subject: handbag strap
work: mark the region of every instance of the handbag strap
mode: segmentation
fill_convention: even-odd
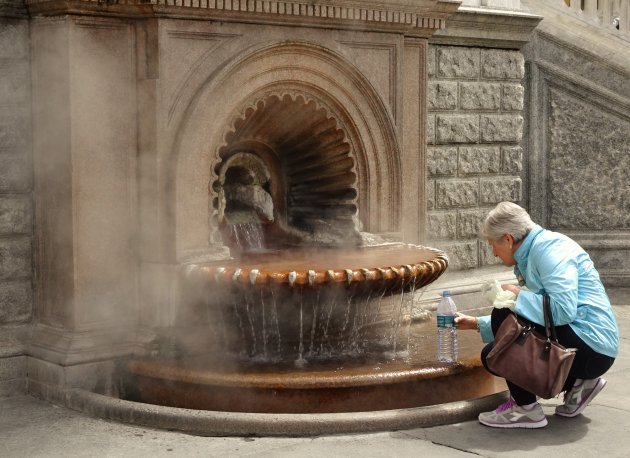
[[[550,305],[550,299],[548,295],[544,293],[543,298],[543,306],[545,326],[546,335],[548,339],[552,339],[557,342],[557,335],[553,321]]]

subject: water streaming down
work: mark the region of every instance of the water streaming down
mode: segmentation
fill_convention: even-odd
[[[245,223],[240,223],[230,224],[231,232],[233,235],[236,245],[240,251],[250,251],[261,250],[265,247],[263,227],[261,223],[255,222],[247,222]]]
[[[408,356],[409,327],[415,306],[416,280],[411,274],[414,268],[408,265],[399,269],[391,268],[398,277],[395,281],[385,281],[384,269],[379,268],[382,281],[372,285],[370,268],[360,269],[364,281],[354,281],[355,272],[351,269],[343,269],[344,281],[335,281],[335,272],[329,269],[325,274],[328,286],[316,281],[316,270],[308,269],[304,284],[296,285],[297,272],[291,271],[288,275],[288,284],[256,283],[262,272],[258,269],[250,269],[247,274],[248,282],[243,281],[244,269],[236,267],[229,283],[219,281],[227,273],[223,266],[215,271],[214,279],[229,291],[231,307],[226,309],[229,316],[222,316],[227,326],[238,330],[239,338],[225,339],[224,344],[230,354],[261,363],[293,361],[296,367],[305,367],[309,361],[319,361],[334,358],[355,358],[362,355],[380,355],[390,360]],[[233,262],[256,263],[256,253],[265,253],[269,251],[264,244],[264,231],[259,223],[233,224],[237,251],[245,255]],[[209,288],[207,303],[216,295],[216,288]],[[407,343],[401,352],[399,342],[404,338]],[[245,332],[244,323],[248,324],[249,332]],[[411,277],[405,279],[404,271]],[[214,326],[214,321],[209,319],[209,324]]]

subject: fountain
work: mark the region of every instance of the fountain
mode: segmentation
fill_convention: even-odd
[[[428,222],[445,221],[450,246],[485,257],[472,240],[473,223],[489,202],[469,186],[516,193],[520,188],[520,55],[509,50],[524,43],[527,29],[507,41],[500,31],[534,19],[459,7],[461,2],[448,0],[250,1],[167,2],[163,0],[111,2],[39,0],[28,2],[32,98],[32,139],[15,146],[32,152],[33,182],[22,191],[33,189],[34,213],[24,212],[24,228],[34,227],[32,244],[22,232],[14,242],[18,255],[19,316],[30,316],[30,282],[26,274],[32,258],[36,274],[33,321],[23,331],[29,338],[16,347],[31,394],[110,419],[209,434],[312,434],[399,428],[461,420],[495,404],[476,402],[499,390],[479,364],[477,335],[461,333],[459,363],[447,365],[434,362],[435,324],[430,315],[430,301],[438,295],[427,286],[447,268],[444,254],[412,244],[429,244]],[[429,113],[430,99],[445,89],[462,87],[500,89],[501,106],[494,110],[450,109]],[[448,160],[448,174],[430,172],[433,152],[467,148],[469,161],[476,162],[478,144],[486,151],[501,154],[500,170],[469,168],[451,177],[454,163]],[[418,419],[425,407],[438,406],[428,421]],[[484,29],[490,19],[501,26],[490,35]],[[515,128],[495,134],[493,126],[505,123]],[[467,278],[455,288],[468,289],[476,280]],[[329,419],[347,418],[342,428]],[[251,412],[312,412],[307,414]]]
[[[126,363],[124,393],[126,399],[167,406],[216,411],[272,413],[319,413],[369,411],[426,406],[481,397],[498,391],[494,381],[478,363],[480,343],[476,335],[462,335],[460,361],[454,365],[435,362],[435,324],[430,312],[419,306],[423,289],[443,274],[449,262],[444,252],[423,246],[387,241],[359,231],[355,166],[345,134],[325,112],[303,97],[273,96],[261,101],[234,122],[234,129],[226,135],[211,188],[217,195],[213,202],[219,237],[230,250],[230,257],[188,259],[180,267],[181,289],[186,292],[170,327],[157,336],[144,357],[134,357]]]
[[[435,323],[421,314],[414,320],[414,294],[443,272],[447,264],[445,255],[435,250],[400,244],[392,244],[333,253],[301,249],[277,255],[264,253],[246,259],[187,266],[185,277],[190,285],[206,285],[208,297],[199,303],[196,313],[205,324],[200,327],[188,326],[181,337],[182,346],[194,349],[196,337],[212,323],[219,323],[219,329],[196,351],[155,354],[155,358],[129,361],[131,380],[130,399],[170,406],[223,411],[288,413],[341,412],[422,406],[473,398],[496,391],[477,363],[479,343],[462,334],[460,363],[452,365],[435,363]],[[380,268],[356,268],[368,259],[409,261],[405,264]]]

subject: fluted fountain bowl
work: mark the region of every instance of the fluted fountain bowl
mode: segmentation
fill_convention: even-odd
[[[212,330],[221,342],[223,352],[261,362],[296,361],[300,364],[307,359],[358,355],[378,349],[395,352],[400,349],[398,333],[415,311],[418,292],[441,275],[447,267],[448,259],[442,251],[419,246],[399,243],[357,248],[295,248],[287,250],[250,252],[235,259],[188,265],[182,270],[187,292],[196,292],[197,296],[183,321]]]
[[[481,366],[478,355],[481,345],[477,335],[461,335],[459,362],[447,364],[436,361],[436,331],[431,315],[418,304],[424,287],[439,277],[449,264],[446,255],[435,249],[405,244],[389,244],[370,247],[344,249],[310,248],[249,253],[236,259],[187,265],[182,268],[184,290],[194,293],[191,307],[180,313],[173,329],[177,331],[170,352],[159,352],[130,360],[126,368],[126,398],[161,405],[208,410],[290,413],[362,411],[415,407],[475,398],[495,393],[503,389]]]
[[[263,250],[256,252],[245,253],[237,259],[203,264],[189,265],[185,272],[188,279],[201,278],[218,286],[235,281],[241,284],[266,285],[310,286],[339,283],[355,284],[362,283],[369,288],[377,288],[383,283],[400,288],[419,288],[427,285],[437,279],[447,269],[448,259],[444,252],[435,249],[411,244],[392,243],[372,246],[352,248],[293,248],[286,250]]]

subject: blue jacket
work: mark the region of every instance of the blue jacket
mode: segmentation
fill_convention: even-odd
[[[515,313],[533,322],[543,325],[544,321],[542,302],[543,292],[549,295],[554,325],[559,326],[568,324],[582,340],[596,352],[615,358],[618,354],[619,336],[617,323],[608,297],[600,280],[599,275],[589,256],[578,244],[568,237],[536,226],[525,238],[515,253],[514,257],[517,263],[514,270],[517,277],[522,276],[527,289],[521,289],[516,302]],[[479,322],[481,335],[484,342],[490,342],[494,338],[490,324],[490,317],[481,317]]]

